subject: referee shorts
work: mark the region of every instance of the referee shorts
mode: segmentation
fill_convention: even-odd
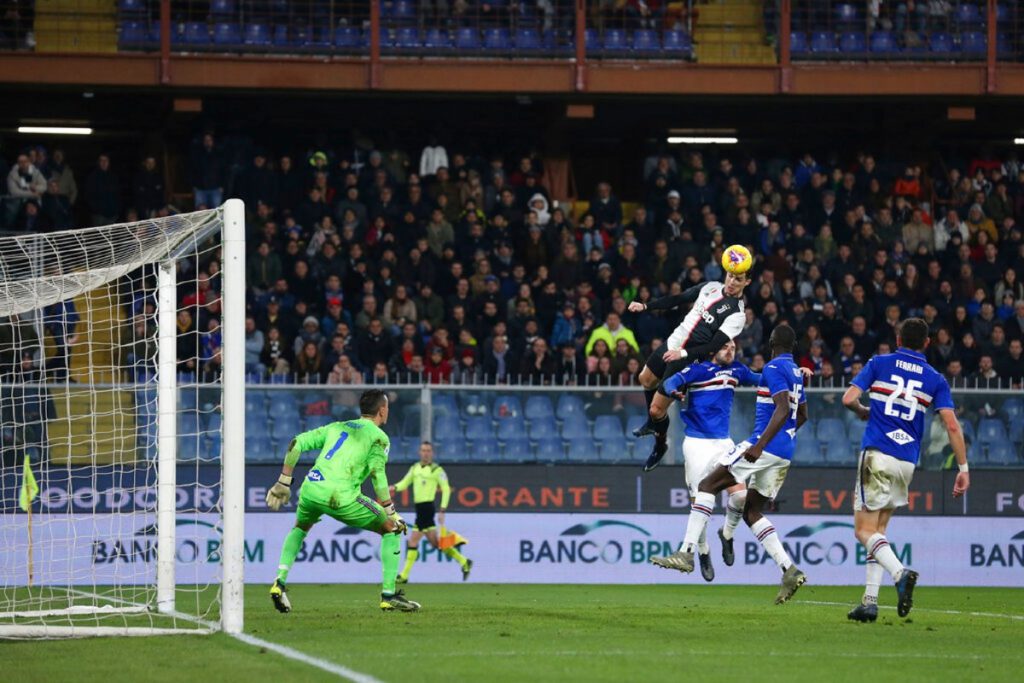
[[[668,347],[663,345],[652,352],[647,359],[645,365],[660,381],[668,378],[679,372],[689,365],[690,361],[686,359],[677,360],[667,363],[662,358]],[[663,382],[659,381],[657,389],[662,395],[669,396],[663,387]]]
[[[435,527],[435,506],[433,502],[427,502],[425,503],[415,503],[415,510],[416,515],[415,520],[415,528],[419,531],[424,532]]]

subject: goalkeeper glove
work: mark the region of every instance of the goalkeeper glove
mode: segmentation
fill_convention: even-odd
[[[395,533],[400,533],[405,534],[407,531],[407,524],[396,511],[395,506],[393,502],[389,502],[384,508],[388,521],[391,521],[395,526]]]
[[[292,476],[281,474],[278,480],[268,492],[266,498],[266,504],[271,510],[276,511],[289,502],[291,495],[290,486],[293,480]]]

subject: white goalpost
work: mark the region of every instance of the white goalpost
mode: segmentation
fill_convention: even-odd
[[[245,450],[244,322],[245,318],[245,218],[243,202],[232,198],[220,208],[150,220],[73,231],[0,237],[0,638],[54,638],[243,631]]]

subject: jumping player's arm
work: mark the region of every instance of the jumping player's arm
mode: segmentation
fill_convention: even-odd
[[[326,441],[327,427],[322,427],[317,429],[301,433],[292,439],[287,450],[281,473],[277,481],[268,492],[266,498],[267,506],[272,510],[276,511],[289,502],[291,495],[290,489],[293,479],[292,474],[302,452],[322,449]]]
[[[691,304],[695,302],[706,282],[689,288],[683,292],[677,295],[671,295],[651,300],[649,303],[635,302],[630,303],[628,309],[631,312],[640,312],[649,310],[653,311],[660,310],[669,310],[680,307],[685,304]]]
[[[954,483],[953,494],[955,498],[962,495],[968,490],[970,483],[965,440],[963,432],[955,413],[955,407],[952,400],[949,386],[945,378],[940,378],[940,382],[936,388],[933,403],[934,408],[938,413],[947,432],[959,470]]]
[[[774,412],[759,439],[745,452],[744,457],[751,462],[755,462],[761,455],[765,446],[773,440],[785,424],[791,411],[789,386],[781,371],[773,367],[767,367],[764,373],[774,404]],[[806,404],[803,404],[804,411],[806,420]]]
[[[869,390],[875,379],[875,367],[871,360],[869,360],[859,374],[855,377],[850,386],[844,394],[842,400],[843,406],[857,415],[859,419],[866,421],[870,412],[870,408],[862,404],[859,399],[862,393]]]

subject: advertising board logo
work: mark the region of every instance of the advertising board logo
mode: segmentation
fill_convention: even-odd
[[[655,540],[647,529],[625,521],[601,519],[568,527],[552,539],[520,539],[519,544],[519,563],[590,564],[597,563],[616,564],[622,562],[633,564],[646,563],[651,556],[672,553],[672,542],[667,540]]]
[[[139,528],[131,537],[103,538],[94,539],[91,543],[91,561],[93,565],[114,564],[156,563],[158,550],[158,528],[155,523]],[[200,519],[177,519],[175,525],[175,557],[178,564],[219,564],[222,530],[220,526]],[[245,562],[263,562],[265,542],[261,539],[251,542],[247,539],[244,545]]]
[[[970,548],[970,566],[975,567],[1010,567],[1024,568],[1024,529],[1014,535],[1005,543],[979,544],[971,543]]]
[[[362,564],[379,561],[379,535],[353,527],[341,527],[328,540],[316,539],[311,541],[307,538],[303,543],[295,559],[296,563],[314,564],[319,563],[355,563]]]
[[[797,564],[812,566],[824,564],[835,566],[852,565],[863,566],[866,561],[866,552],[862,545],[856,541],[853,533],[854,525],[847,522],[826,521],[813,524],[802,525],[783,535],[783,545]],[[771,557],[765,552],[760,544],[755,542],[745,542],[744,547],[744,564],[749,565],[758,565],[772,562]],[[904,564],[910,564],[912,559],[912,547],[909,542],[901,546],[891,543],[891,547]]]

